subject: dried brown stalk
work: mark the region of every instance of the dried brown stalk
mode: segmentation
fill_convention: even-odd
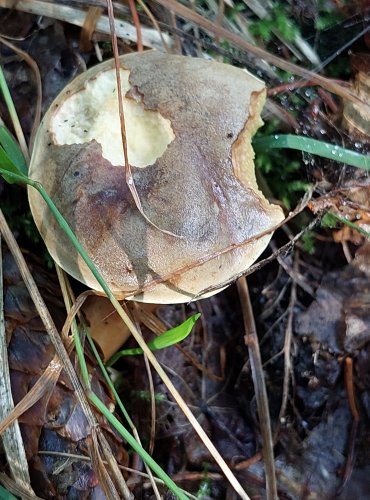
[[[272,435],[268,400],[263,370],[256,327],[246,279],[243,277],[237,281],[237,285],[243,313],[245,332],[245,343],[248,347],[252,376],[254,385],[259,419],[262,439],[262,453],[265,467],[266,483],[266,495],[268,500],[277,500],[277,488]]]

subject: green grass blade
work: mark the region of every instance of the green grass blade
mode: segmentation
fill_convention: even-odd
[[[0,500],[17,500],[17,497],[16,497],[2,486],[0,484]]]
[[[253,141],[253,146],[256,153],[270,149],[280,149],[284,148],[293,149],[327,158],[331,160],[343,163],[366,170],[370,170],[370,157],[366,155],[342,147],[303,136],[287,134],[288,135],[275,135],[258,138]]]
[[[0,145],[8,158],[20,173],[27,175],[28,170],[26,162],[17,142],[16,141],[6,127],[0,124]]]
[[[93,340],[90,334],[86,325],[84,325],[85,333],[93,353],[103,374],[105,380],[112,393],[113,394],[117,404],[125,418],[129,426],[133,429],[134,428],[134,424],[122,402],[111,379],[107,370],[103,363]]]
[[[17,181],[11,176],[6,174],[15,174],[19,176],[19,182],[25,182],[26,177],[23,173],[18,167],[12,160],[9,155],[7,151],[1,144],[1,138],[0,141],[0,164],[2,167],[2,175],[9,184]]]
[[[27,160],[29,159],[28,148],[25,140],[20,122],[12,99],[5,77],[5,76],[2,68],[0,64],[0,89],[3,95],[6,106],[13,124],[14,129],[21,149],[23,153]]]
[[[81,372],[81,376],[85,384],[86,388],[91,388],[90,379],[86,361],[82,344],[79,331],[75,319],[72,324],[72,328],[73,338],[76,350],[76,353],[79,361]]]
[[[200,313],[196,313],[181,324],[167,331],[150,341],[147,345],[150,350],[154,351],[169,347],[184,340],[191,332],[194,325],[201,315]],[[125,349],[118,352],[107,361],[107,366],[111,366],[119,359],[123,356],[143,354],[143,349],[139,348],[133,348],[131,349]]]
[[[364,229],[346,218],[329,211],[329,212],[325,214],[321,222],[322,226],[332,228],[336,228],[337,226],[336,222],[339,222],[345,225],[358,232],[364,236],[370,239],[370,233]]]
[[[0,500],[17,500],[17,497],[16,497],[2,486],[0,484]]]
[[[107,419],[120,433],[131,447],[138,453],[145,462],[158,477],[163,480],[172,492],[181,500],[187,500],[188,498],[184,493],[174,482],[153,459],[138,443],[132,435],[106,407],[100,399],[93,393],[89,393],[88,397],[91,401]]]

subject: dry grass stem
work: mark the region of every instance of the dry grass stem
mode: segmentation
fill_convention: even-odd
[[[97,427],[91,428],[92,436],[92,445],[90,445],[90,454],[93,462],[96,466],[95,469],[103,484],[109,484],[113,492],[114,490],[114,485],[105,467],[100,455],[97,450],[99,449],[97,437],[99,434],[100,438],[100,445],[103,452],[107,459],[110,469],[115,471],[115,477],[119,480],[120,488],[124,498],[129,500],[131,498],[131,494],[123,477],[119,470],[117,462],[113,457],[109,446],[104,436]],[[66,309],[68,313],[69,322],[66,322],[63,328],[62,338],[68,338],[67,334],[70,327],[73,336],[79,335],[78,327],[75,321],[75,316],[80,310],[81,303],[75,308],[76,303],[75,298],[69,283],[68,278],[64,271],[57,265],[56,266],[58,277],[61,288]],[[67,323],[69,326],[68,330],[66,330]]]
[[[13,44],[3,37],[0,37],[0,42],[12,50],[22,59],[29,65],[34,73],[35,77],[37,91],[35,115],[32,127],[30,139],[29,149],[31,152],[35,136],[41,120],[42,100],[42,84],[40,71],[34,59],[30,57],[28,53],[22,50]],[[25,157],[29,161],[28,149]]]
[[[86,11],[80,8],[54,3],[46,2],[39,0],[20,0],[16,2],[12,0],[0,0],[0,7],[4,8],[13,9],[37,15],[41,15],[69,23],[80,27],[84,26],[86,15]],[[118,37],[133,42],[137,42],[137,35],[135,27],[120,18],[115,21],[115,26]],[[163,50],[162,40],[155,29],[142,27],[142,31],[143,46]],[[101,33],[106,35],[110,35],[109,18],[103,14],[96,23],[96,32]],[[171,46],[171,39],[166,33],[162,33],[168,46]]]
[[[155,421],[156,412],[154,392],[154,385],[150,365],[147,357],[144,353],[144,360],[147,373],[148,377],[150,392],[151,410],[151,420],[150,439],[148,451],[150,455],[152,455],[154,446],[155,430]],[[154,479],[154,477],[149,467],[144,463],[145,468],[147,472],[149,479],[153,489],[154,494],[157,500],[161,500],[161,497]],[[136,427],[132,426],[132,430],[134,437],[141,445],[141,441]],[[138,320],[136,320],[136,327],[141,335],[140,325]],[[135,310],[135,304],[134,302],[134,312]]]
[[[150,365],[148,359],[146,355],[144,357],[145,367],[147,372],[150,396],[150,409],[151,415],[150,438],[148,450],[151,455],[154,449],[155,440],[156,422],[156,415],[155,392],[153,378]],[[144,308],[140,308],[137,303],[133,303],[133,311],[136,318],[140,318],[140,311]],[[139,332],[140,330],[139,320],[136,321]]]
[[[245,332],[245,343],[248,348],[252,375],[255,391],[257,406],[262,439],[262,453],[264,460],[266,480],[266,496],[268,500],[277,500],[277,488],[275,468],[273,444],[268,400],[262,364],[256,327],[246,279],[243,277],[238,280],[237,285],[243,313]]]
[[[293,323],[294,309],[297,298],[297,282],[295,278],[298,273],[299,253],[298,250],[295,254],[293,269],[291,293],[288,308],[288,315],[283,348],[284,354],[284,368],[283,391],[282,400],[278,420],[278,427],[282,419],[285,415],[289,392],[289,384],[292,374],[291,349],[293,333]]]
[[[0,231],[17,265],[39,315],[49,336],[63,367],[73,386],[78,401],[87,419],[90,429],[97,428],[97,422],[85,394],[84,390],[78,377],[63,343],[50,314],[38,289],[15,239],[7,223],[1,210],[0,211]],[[110,499],[119,494],[116,491],[111,489],[110,484],[102,483],[101,486]],[[116,482],[121,488],[122,482],[122,476],[117,466],[111,470],[113,476],[115,476]],[[100,440],[100,445],[110,448],[104,436],[99,434]],[[111,461],[115,461],[112,452],[108,455]],[[126,490],[123,486],[121,493],[126,495]],[[57,369],[59,369],[59,360],[57,363]]]
[[[24,446],[18,421],[14,420],[13,424],[1,432],[1,439],[9,468],[12,476],[17,485],[25,491],[28,491],[30,495],[34,495],[30,482],[29,470]],[[2,371],[2,375],[0,378],[0,422],[8,416],[14,410],[14,403],[12,393],[7,348],[4,311],[3,269],[2,264],[2,259],[1,236],[0,238],[0,364]]]
[[[143,9],[146,14],[151,21],[154,27],[158,33],[161,39],[164,48],[166,52],[171,53],[171,48],[169,44],[167,42],[166,38],[163,34],[161,29],[155,17],[150,10],[143,0],[137,0],[139,4]]]
[[[41,375],[37,381],[23,398],[0,423],[0,435],[24,413],[41,399],[44,395],[53,390],[63,368],[58,356],[56,355],[49,364],[42,375]]]

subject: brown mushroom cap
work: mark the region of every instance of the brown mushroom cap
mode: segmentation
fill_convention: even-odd
[[[153,224],[149,223],[138,211],[125,180],[114,62],[107,61],[85,72],[66,87],[53,103],[43,119],[36,139],[29,172],[31,178],[41,182],[96,265],[113,292],[118,296],[133,294],[154,279],[167,276],[182,267],[188,269],[157,285],[132,299],[156,303],[186,302],[204,289],[224,282],[251,265],[259,256],[270,240],[270,234],[226,253],[199,266],[191,268],[199,259],[246,240],[274,226],[284,218],[280,208],[269,203],[258,189],[255,178],[251,137],[261,124],[260,113],[265,100],[264,83],[246,71],[220,63],[149,51],[120,57],[129,158],[135,184],[144,212]],[[101,288],[57,224],[39,194],[30,187],[29,198],[33,216],[51,255],[64,270],[93,289]],[[176,237],[157,228],[173,233]]]

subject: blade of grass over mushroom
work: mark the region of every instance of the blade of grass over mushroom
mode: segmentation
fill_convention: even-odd
[[[121,129],[122,142],[125,166],[125,177],[127,185],[134,200],[136,206],[140,213],[145,219],[150,224],[157,229],[162,232],[178,238],[182,237],[157,226],[148,218],[143,209],[139,196],[137,192],[128,157],[127,138],[123,102],[119,56],[117,38],[114,20],[114,13],[112,0],[107,0],[107,6],[111,32],[111,37],[114,57],[117,86],[117,93],[119,114]]]
[[[6,170],[12,174],[10,178],[4,174],[4,178],[9,181],[16,180],[25,184],[29,179],[22,172],[27,169],[25,162],[17,147],[18,146],[4,127],[1,145],[3,152],[2,163]],[[90,382],[82,345],[76,323],[73,321],[72,326],[74,333],[74,337],[76,350],[80,363],[84,382],[87,388],[90,388]],[[155,468],[157,473],[161,471],[161,476],[168,488],[180,498],[186,499],[186,496],[164,472],[148,454],[147,454]],[[64,230],[70,230],[67,224],[64,220],[48,195],[44,192],[44,197],[42,192],[43,188],[39,185],[38,190],[55,215],[59,223],[64,222],[65,225]],[[133,437],[126,432],[123,437],[129,442],[133,440],[137,445],[135,449],[147,464],[148,461],[142,455],[147,452],[142,448],[138,436],[136,441]],[[121,489],[125,498],[130,496],[129,492]],[[111,413],[106,407],[106,412]],[[58,214],[61,218],[58,220]],[[116,478],[120,484],[119,478]],[[3,173],[4,169],[0,169]],[[53,206],[55,210],[52,210]]]
[[[202,16],[194,10],[187,7],[174,0],[155,0],[155,2],[165,7],[177,15],[195,23],[205,30],[212,33],[222,39],[228,40],[232,44],[249,53],[270,63],[283,70],[294,74],[308,80],[311,80],[329,91],[343,98],[351,101],[357,104],[368,107],[357,95],[333,81],[314,72],[292,63],[248,42],[240,36],[218,25]]]
[[[284,148],[297,150],[320,156],[335,161],[366,170],[370,170],[370,157],[352,150],[344,148],[340,146],[310,138],[291,134],[279,134],[270,136],[258,138],[253,141],[253,145],[255,149],[256,153],[270,149],[279,149]]]
[[[176,389],[163,369],[154,356],[137,330],[134,324],[123,309],[114,295],[87,254],[71,229],[43,187],[39,182],[34,181],[23,175],[16,174],[0,167],[0,174],[8,176],[12,179],[19,182],[28,184],[38,191],[48,206],[58,223],[62,228],[69,239],[89,268],[116,310],[140,346],[146,354],[149,360],[168,389],[172,396],[183,412],[214,459],[229,481],[232,486],[242,499],[249,500],[248,496],[231,470],[213,444],[181,396]]]
[[[190,334],[193,327],[200,316],[200,312],[190,317],[181,324],[167,331],[158,337],[151,340],[147,345],[149,349],[153,351],[163,349],[171,346],[182,341]],[[140,348],[134,348],[130,349],[126,349],[118,352],[107,361],[107,366],[111,366],[123,356],[143,354],[144,351]]]

